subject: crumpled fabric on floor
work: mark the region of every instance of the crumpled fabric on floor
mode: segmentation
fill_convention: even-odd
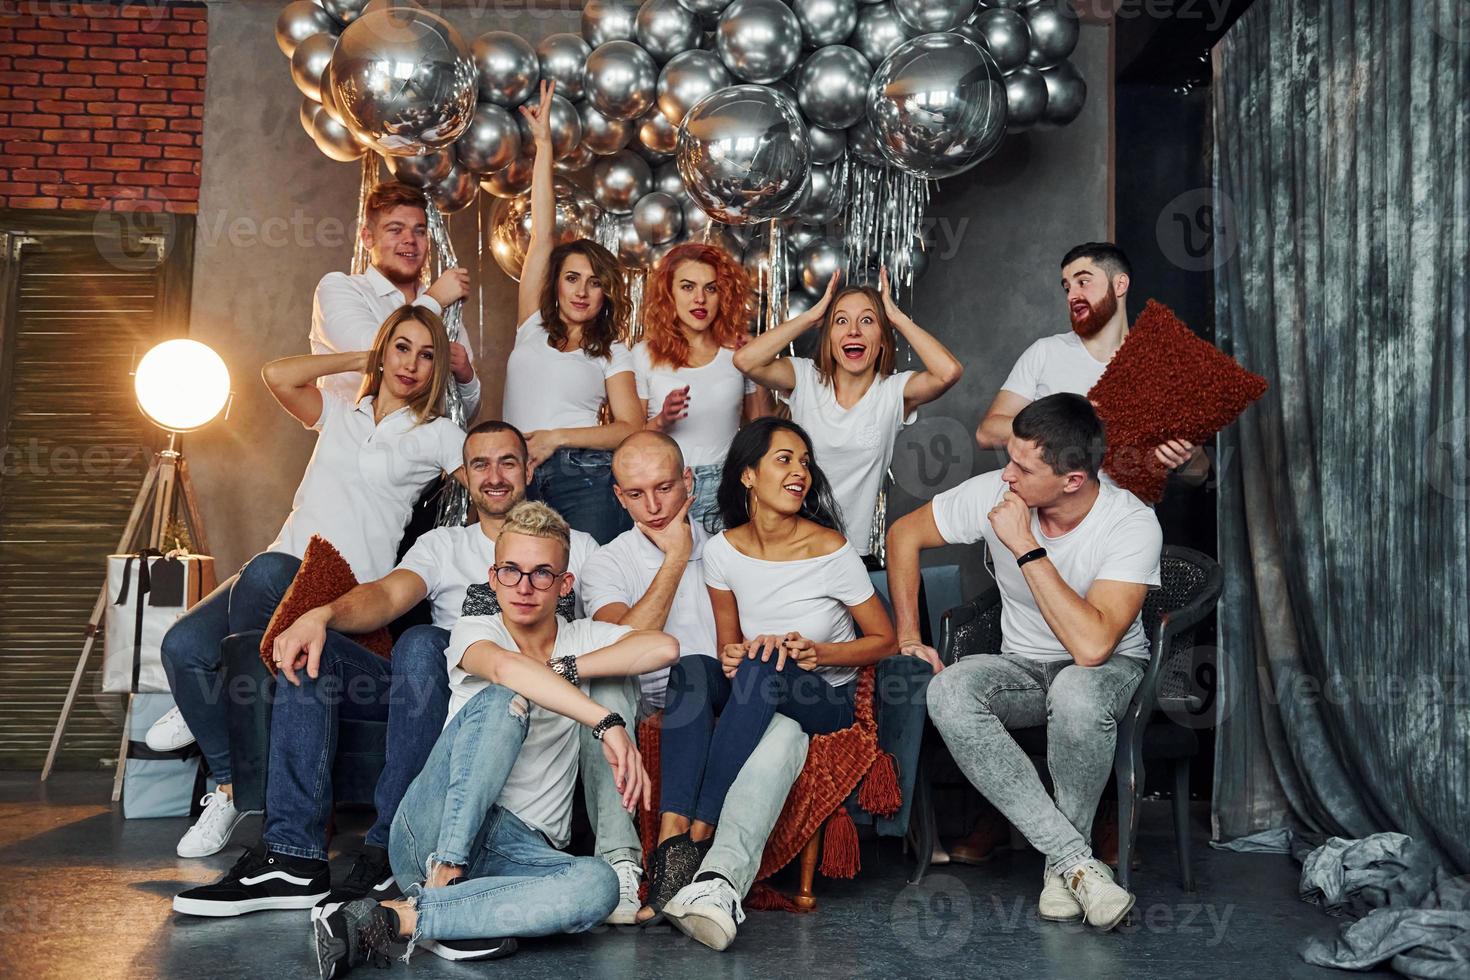
[[[1260,831],[1226,841],[1210,841],[1209,846],[1215,849],[1245,853],[1275,853],[1286,854],[1291,853],[1294,832],[1288,827]]]
[[[1407,976],[1435,980],[1470,980],[1470,879],[1448,875],[1429,847],[1401,833],[1377,833],[1357,841],[1333,837],[1305,857],[1299,889],[1302,899],[1321,905],[1329,914],[1354,916],[1357,920],[1342,927],[1334,940],[1310,939],[1303,948],[1302,957],[1312,965],[1361,970],[1384,964]]]

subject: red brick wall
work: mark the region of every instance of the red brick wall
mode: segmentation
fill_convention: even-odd
[[[68,3],[61,0],[12,0],[0,4],[0,207],[75,210],[163,210],[180,213],[196,213],[200,178],[207,41],[206,8],[201,4]]]

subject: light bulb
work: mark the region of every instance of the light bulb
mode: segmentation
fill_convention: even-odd
[[[209,347],[197,341],[186,339],[176,339],[162,342],[147,352],[138,364],[135,374],[135,393],[144,415],[161,427],[178,433],[199,428],[213,419],[224,409],[230,393],[230,377],[224,361]]]

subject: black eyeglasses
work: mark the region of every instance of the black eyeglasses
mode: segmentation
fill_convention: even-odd
[[[496,580],[502,585],[509,588],[517,587],[522,579],[529,576],[532,587],[539,591],[547,591],[555,585],[563,573],[556,572],[546,567],[538,567],[528,572],[508,563],[492,567]]]

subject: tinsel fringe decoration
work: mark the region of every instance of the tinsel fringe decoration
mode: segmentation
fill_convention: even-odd
[[[447,271],[459,265],[446,218],[432,200],[427,205],[427,222],[431,248],[430,262],[426,264],[427,279],[430,283]],[[463,526],[469,518],[469,499],[467,490],[456,481],[446,480],[440,493],[436,526]],[[456,383],[451,379],[445,394],[445,414],[463,430],[467,428],[466,410]],[[462,341],[464,302],[456,302],[444,310],[443,320],[450,342]]]
[[[864,283],[876,271],[870,257],[893,262],[888,271],[895,295],[904,296],[913,288],[913,273],[910,254],[919,234],[934,182],[894,168],[875,166],[853,158],[847,165],[845,246],[849,258],[848,277],[851,282]]]
[[[369,261],[369,253],[361,233],[366,221],[366,202],[371,193],[380,184],[380,166],[378,154],[369,151],[363,158],[356,221],[357,233],[354,237],[354,248],[351,269],[351,275],[361,275],[367,272]]]

